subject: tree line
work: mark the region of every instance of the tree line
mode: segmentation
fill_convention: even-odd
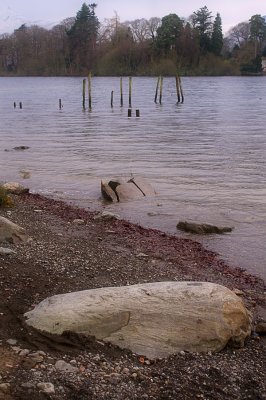
[[[130,21],[121,22],[117,13],[113,17],[100,23],[96,13],[97,5],[84,3],[81,8],[74,17],[66,19],[49,30],[36,25],[28,26],[23,24],[11,34],[0,35],[0,75],[51,76],[78,76],[87,74],[90,69],[95,75],[174,75],[178,73],[182,75],[231,75],[243,73],[257,73],[261,71],[261,57],[266,54],[266,26],[265,19],[260,15],[253,15],[249,21],[240,23],[229,31],[228,35],[224,37],[222,29],[222,19],[218,12],[214,17],[211,11],[205,6],[193,12],[190,17],[186,19],[179,17],[175,12],[161,18],[153,17],[148,20],[143,18]]]

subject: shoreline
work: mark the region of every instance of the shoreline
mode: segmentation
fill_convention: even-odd
[[[181,398],[185,400],[199,398],[220,400],[245,398],[265,400],[266,394],[265,374],[266,362],[266,346],[265,337],[251,335],[243,349],[236,350],[228,347],[218,354],[197,354],[183,353],[152,363],[148,360],[143,364],[139,357],[129,352],[88,340],[84,342],[79,337],[68,337],[66,342],[55,342],[26,328],[23,322],[23,314],[45,298],[56,294],[106,286],[117,286],[138,283],[172,280],[194,280],[218,283],[238,292],[253,315],[255,322],[262,320],[266,314],[265,281],[241,269],[228,266],[217,254],[206,249],[198,242],[169,235],[154,229],[145,228],[124,220],[96,218],[97,213],[37,194],[14,196],[15,207],[10,209],[0,209],[0,215],[5,217],[25,228],[32,240],[25,244],[8,246],[16,252],[8,256],[0,255],[1,275],[0,284],[2,303],[0,307],[1,328],[0,333],[0,400],[2,382],[10,385],[5,400],[25,399],[40,400],[48,397],[37,387],[40,382],[51,382],[56,390],[49,397],[54,400],[69,399],[172,399]],[[63,360],[76,368],[75,372],[68,374],[57,369],[57,360]],[[38,352],[40,362],[32,361],[32,354]],[[15,340],[15,344],[9,344],[10,339]]]

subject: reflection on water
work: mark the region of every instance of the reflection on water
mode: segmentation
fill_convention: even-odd
[[[266,278],[264,237],[266,233],[266,168],[265,164],[266,142],[266,115],[265,111],[266,93],[266,77],[224,77],[220,78],[186,78],[182,79],[185,95],[185,104],[176,105],[175,78],[165,78],[162,107],[153,103],[157,78],[133,78],[132,118],[127,118],[127,106],[120,108],[119,78],[93,78],[93,108],[91,112],[82,110],[82,78],[0,78],[0,157],[1,179],[23,181],[23,171],[30,172],[30,178],[25,181],[33,190],[67,199],[90,208],[101,208],[99,185],[100,179],[115,176],[141,175],[149,179],[159,194],[154,198],[149,198],[139,201],[107,206],[125,218],[181,236],[191,237],[176,230],[176,223],[183,219],[220,225],[235,226],[233,233],[221,236],[197,237],[208,248],[217,251],[231,264],[243,267]],[[20,145],[29,146],[29,151],[4,151]],[[128,81],[124,79],[124,105],[127,101]],[[13,108],[13,101],[22,102],[23,109]],[[110,97],[114,89],[114,107],[110,108]],[[135,109],[140,109],[140,118],[135,118]],[[62,98],[63,108],[59,110],[58,99]]]

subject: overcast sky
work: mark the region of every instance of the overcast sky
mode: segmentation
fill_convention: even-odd
[[[186,18],[194,12],[206,5],[215,17],[217,12],[221,13],[224,33],[239,22],[246,21],[254,14],[266,15],[266,4],[265,0],[131,0],[92,0],[86,2],[87,4],[95,1],[98,5],[96,9],[96,14],[101,22],[104,18],[111,18],[116,11],[119,16],[121,22],[131,20],[143,17],[148,19],[151,17],[162,17],[170,13],[176,13],[178,16]],[[0,0],[0,33],[10,33],[24,23],[29,25],[35,24],[49,28],[66,18],[75,16],[84,1],[80,0]]]

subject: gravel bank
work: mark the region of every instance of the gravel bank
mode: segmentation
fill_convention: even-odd
[[[88,399],[211,399],[215,400],[236,399],[266,399],[266,348],[265,337],[253,334],[243,349],[226,348],[222,353],[201,355],[182,352],[167,359],[152,361],[95,340],[66,334],[63,338],[51,338],[42,336],[26,328],[22,315],[46,297],[61,293],[105,286],[113,286],[167,280],[195,280],[215,282],[236,290],[254,316],[254,324],[266,318],[265,283],[239,268],[232,269],[221,260],[217,254],[205,250],[199,243],[170,236],[155,230],[151,230],[119,220],[94,219],[96,214],[36,195],[29,194],[14,198],[16,206],[9,210],[0,208],[0,214],[23,226],[32,238],[29,243],[17,246],[8,245],[15,253],[0,255],[0,290],[1,294],[0,319],[0,399],[55,399],[83,400]]]

